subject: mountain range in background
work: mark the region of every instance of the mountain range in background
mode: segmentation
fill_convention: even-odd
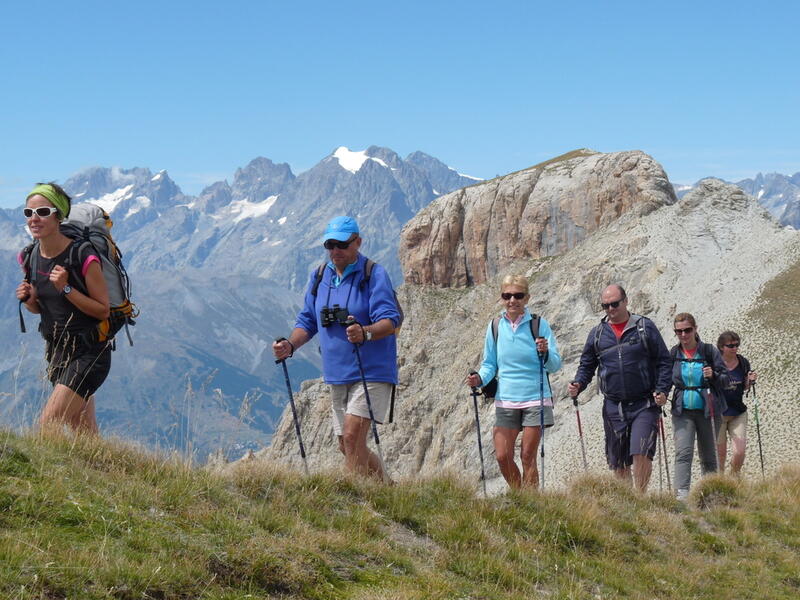
[[[724,182],[733,183],[749,195],[755,197],[770,213],[777,220],[783,225],[791,226],[800,230],[800,171],[790,176],[778,173],[758,174],[753,179],[746,179],[735,182]],[[676,184],[674,188],[677,196],[681,198],[690,191],[697,188],[701,181],[691,185],[684,185]]]
[[[403,159],[390,149],[373,146],[359,153],[340,147],[309,170],[295,176],[288,165],[260,157],[235,172],[233,180],[213,183],[196,196],[185,195],[165,171],[154,173],[144,168],[87,168],[62,183],[75,202],[92,201],[109,212],[114,222],[113,233],[133,282],[133,298],[142,311],[133,332],[135,347],[120,336],[110,376],[98,395],[97,410],[103,433],[204,457],[217,449],[232,455],[267,444],[287,399],[283,377],[272,358],[270,343],[290,330],[310,271],[325,258],[320,236],[328,219],[346,213],[357,217],[364,236],[363,252],[387,268],[396,286],[402,282],[397,247],[400,229],[412,216],[440,195],[479,181],[460,174],[437,159],[417,151]],[[24,312],[30,333],[20,335],[16,301],[1,304],[2,344],[8,349],[0,359],[0,391],[4,398],[0,418],[11,426],[31,426],[49,392],[49,383],[44,380],[43,343],[33,329],[38,317]],[[0,210],[0,295],[10,299],[21,277],[14,256],[30,239],[18,210]],[[290,364],[294,385],[320,374],[316,344],[308,344]]]

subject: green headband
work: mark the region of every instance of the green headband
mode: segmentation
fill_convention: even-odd
[[[44,197],[51,202],[54,207],[57,208],[62,218],[67,218],[70,211],[70,202],[68,198],[59,192],[50,184],[39,184],[28,195],[26,200],[34,195],[39,195]]]

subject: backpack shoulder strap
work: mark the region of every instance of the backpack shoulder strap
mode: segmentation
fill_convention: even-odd
[[[496,317],[492,319],[491,323],[493,339],[494,339],[495,345],[497,345],[498,335],[498,329],[499,325],[500,317]]]
[[[364,275],[359,285],[362,289],[364,288],[368,288],[370,279],[374,268],[376,264],[372,259],[367,258],[364,269]]]
[[[311,291],[312,296],[317,297],[318,289],[323,277],[326,264],[322,264],[316,269],[315,279]]]
[[[541,317],[534,313],[532,313],[530,323],[529,321],[532,336],[535,341],[539,337],[540,337],[539,333]]]
[[[605,317],[600,320],[599,324],[595,326],[594,331],[594,349],[597,356],[601,355],[600,354],[599,343],[602,332],[602,327],[605,322]]]
[[[639,316],[636,322],[636,327],[640,337],[642,343],[648,356],[650,355],[650,351],[649,344],[647,336],[646,327],[646,322],[643,316]]]

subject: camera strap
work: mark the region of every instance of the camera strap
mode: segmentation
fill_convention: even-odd
[[[350,285],[344,306],[348,311],[349,301],[354,286],[355,274],[353,271]],[[328,289],[325,306],[330,306],[330,299],[331,291],[333,287],[332,283],[333,277],[333,271],[328,281]]]

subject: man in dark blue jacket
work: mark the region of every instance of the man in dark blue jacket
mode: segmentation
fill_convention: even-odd
[[[600,390],[604,397],[603,416],[608,465],[618,477],[630,480],[632,466],[634,483],[641,492],[646,490],[652,470],[652,460],[655,453],[661,407],[666,403],[671,384],[672,360],[661,335],[651,320],[629,312],[627,308],[628,298],[620,285],[610,285],[601,293],[601,305],[607,315],[589,333],[574,380],[569,386],[569,393],[574,398],[589,385],[597,369]]]
[[[273,351],[277,359],[286,359],[318,333],[323,365],[323,379],[331,388],[333,427],[349,470],[381,479],[387,478],[378,457],[368,449],[367,442],[371,421],[353,343],[363,345],[360,354],[375,423],[382,423],[390,405],[393,389],[397,382],[397,358],[395,330],[400,324],[401,318],[389,276],[381,265],[375,263],[368,278],[366,271],[367,259],[359,252],[362,240],[357,222],[352,217],[340,216],[330,221],[323,235],[323,246],[328,252],[329,261],[318,278],[317,268],[311,272],[304,299],[304,306],[297,316],[294,328],[288,339],[273,343]],[[346,324],[351,319],[355,319],[356,324]]]

